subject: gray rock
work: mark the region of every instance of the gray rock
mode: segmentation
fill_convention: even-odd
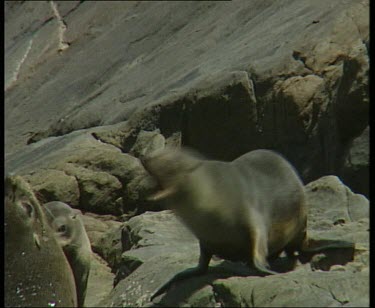
[[[113,272],[116,272],[120,264],[121,260],[122,249],[121,242],[121,225],[117,226],[112,226],[100,239],[97,245],[97,251],[109,265]]]
[[[32,185],[34,190],[40,198],[50,201],[58,200],[66,203],[74,207],[79,206],[79,198],[80,194],[77,179],[73,176],[68,174],[61,170],[53,169],[39,169],[41,170],[31,172],[23,177]]]
[[[369,201],[363,195],[355,194],[346,186],[342,182],[337,176],[325,176],[317,180],[306,185],[307,202],[312,213],[318,219],[328,219],[332,224],[351,222],[355,222],[363,218],[369,218]],[[313,222],[312,223],[312,227],[314,227]]]
[[[297,272],[292,272],[280,277],[252,278],[239,278],[235,277],[214,282],[213,287],[216,297],[216,301],[220,303],[225,303],[226,306],[269,307],[340,307],[349,304],[355,306],[369,306],[368,281],[368,275],[365,271],[360,273],[344,272],[317,272],[301,274]]]
[[[106,214],[110,213],[118,215],[122,213],[122,205],[115,202],[120,195],[122,186],[120,181],[115,177],[110,174],[100,171],[95,171],[69,163],[68,163],[63,166],[63,170],[70,175],[74,175],[76,177],[79,184],[80,196],[80,208],[87,211],[90,211],[102,214]]]
[[[335,176],[325,176],[316,181],[312,182],[305,186],[309,208],[309,215],[308,226],[310,230],[310,234],[317,238],[323,238],[338,239],[363,243],[367,243],[368,235],[368,231],[365,225],[369,223],[369,200],[362,195],[355,194],[347,187]]]
[[[141,131],[138,133],[136,141],[129,153],[138,158],[141,158],[148,155],[156,150],[164,148],[165,144],[165,139],[163,135],[161,135],[159,130],[158,130],[151,132],[145,131]]]
[[[120,242],[121,229],[122,223],[114,219],[116,218],[112,216],[98,215],[91,213],[85,213],[82,217],[85,228],[89,238],[91,244],[92,250],[100,255],[107,263],[111,265],[111,268],[115,266],[116,252],[119,248],[121,256],[121,247],[117,247],[122,244]]]
[[[85,307],[98,307],[101,300],[109,294],[113,286],[113,282],[114,274],[111,273],[111,270],[106,263],[101,257],[94,253],[91,259],[91,264],[90,273],[88,281],[87,292],[85,302]]]
[[[80,209],[102,214],[113,214],[117,215],[132,212],[138,204],[141,211],[147,195],[155,188],[155,184],[147,174],[138,158],[121,152],[118,148],[110,144],[104,143],[93,137],[93,130],[83,130],[62,136],[48,138],[30,145],[24,152],[17,153],[7,161],[6,172],[16,172],[25,176],[35,190],[45,202],[56,200],[60,200]]]
[[[110,293],[113,288],[113,283],[115,276],[113,269],[117,266],[117,260],[121,255],[121,245],[119,237],[120,233],[121,222],[115,221],[115,217],[108,215],[97,215],[90,213],[85,213],[82,217],[86,231],[90,241],[93,252],[91,260],[91,266],[87,289],[85,304],[86,307],[97,307],[102,299],[106,297]],[[119,257],[116,258],[116,252]]]
[[[355,192],[363,194],[368,197],[369,195],[369,160],[370,156],[369,149],[369,137],[370,129],[368,126],[362,133],[362,134],[353,140],[350,147],[349,152],[346,158],[345,163],[341,172],[341,176],[345,183]]]

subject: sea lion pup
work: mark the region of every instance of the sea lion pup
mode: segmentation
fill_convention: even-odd
[[[151,300],[166,290],[173,283],[179,280],[206,273],[211,256],[216,255],[232,261],[244,261],[253,266],[263,274],[277,274],[269,268],[268,260],[275,258],[284,250],[288,257],[294,257],[294,253],[308,250],[308,241],[306,237],[307,210],[305,200],[304,186],[294,168],[280,155],[270,150],[256,150],[245,154],[231,162],[205,160],[192,150],[167,148],[156,152],[142,160],[144,167],[156,181],[160,190],[149,199],[164,201],[166,207],[172,209],[176,214],[198,238],[200,246],[199,265],[195,268],[186,270],[176,275],[152,295]]]
[[[90,242],[83,224],[80,214],[77,210],[73,210],[70,206],[62,202],[56,201],[45,203],[44,205],[50,225],[55,232],[55,235],[67,258],[73,271],[77,290],[78,307],[83,307],[86,295],[87,285],[90,268],[91,252],[92,254]]]
[[[5,216],[4,224],[5,232],[5,306],[17,307],[77,307],[76,291],[73,273],[60,246],[57,242],[40,205],[28,184],[20,176],[8,176],[5,180],[5,206],[4,210]]]

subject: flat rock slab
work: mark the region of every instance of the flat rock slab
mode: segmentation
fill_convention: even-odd
[[[216,296],[216,302],[223,303],[227,306],[268,307],[321,307],[360,306],[364,307],[369,305],[369,284],[368,286],[369,273],[368,269],[356,273],[349,271],[311,272],[301,272],[297,271],[285,274],[279,277],[253,278],[239,278],[235,277],[224,280],[218,280],[213,283],[213,291]]]
[[[111,271],[107,264],[101,257],[94,253],[93,254],[91,260],[91,267],[88,281],[86,298],[85,301],[85,307],[98,307],[99,302],[109,294],[113,287],[113,283],[114,275]]]

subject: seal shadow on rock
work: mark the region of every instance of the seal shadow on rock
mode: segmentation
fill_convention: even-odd
[[[62,248],[71,267],[74,275],[77,292],[78,307],[83,307],[86,295],[88,279],[90,270],[91,258],[91,254],[92,254],[90,242],[88,237],[82,220],[78,211],[73,209],[68,205],[62,202],[55,201],[44,204],[45,211],[50,225],[55,233],[55,237]]]
[[[4,223],[5,231],[5,306],[36,307],[77,307],[76,291],[73,273],[66,258],[51,229],[48,224],[45,214],[28,184],[19,176],[8,176],[5,180],[5,207],[4,211],[5,217]]]
[[[207,273],[209,263],[213,255],[232,261],[242,261],[256,268],[261,275],[278,274],[270,269],[269,261],[275,261],[283,251],[292,262],[286,270],[293,268],[298,258],[306,262],[314,252],[335,248],[354,248],[354,243],[331,241],[325,241],[321,245],[315,241],[312,246],[306,235],[307,223],[307,209],[303,184],[293,166],[280,155],[270,150],[257,150],[249,152],[230,162],[206,160],[197,153],[189,149],[180,149],[164,148],[142,159],[143,166],[157,183],[159,190],[149,199],[156,201],[161,200],[167,208],[171,209],[199,240],[200,252],[198,266],[178,273],[151,296],[151,300],[165,291],[176,281]]]

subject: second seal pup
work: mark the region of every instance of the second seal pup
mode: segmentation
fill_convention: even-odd
[[[56,201],[45,203],[44,205],[50,224],[55,233],[55,235],[65,254],[69,262],[74,274],[77,291],[78,306],[83,307],[86,295],[87,285],[89,275],[91,258],[91,245],[83,224],[82,220],[78,211],[74,210],[68,205],[62,202]]]
[[[4,210],[5,246],[5,278],[4,282],[5,306],[20,307],[77,307],[76,289],[73,274],[68,262],[49,225],[41,206],[27,183],[20,176],[10,176],[5,179],[5,206]]]
[[[166,290],[173,282],[207,272],[210,259],[214,255],[233,261],[244,261],[252,265],[261,272],[267,274],[276,274],[269,269],[268,260],[276,257],[284,250],[289,257],[294,256],[294,252],[300,252],[307,249],[308,243],[306,236],[307,211],[305,199],[304,187],[295,170],[281,155],[269,150],[256,150],[245,154],[231,162],[205,160],[193,151],[165,148],[142,160],[144,167],[156,181],[160,189],[150,199],[163,201],[167,207],[173,210],[176,214],[198,238],[200,246],[200,255],[198,267],[180,272],[153,294],[152,299]]]

